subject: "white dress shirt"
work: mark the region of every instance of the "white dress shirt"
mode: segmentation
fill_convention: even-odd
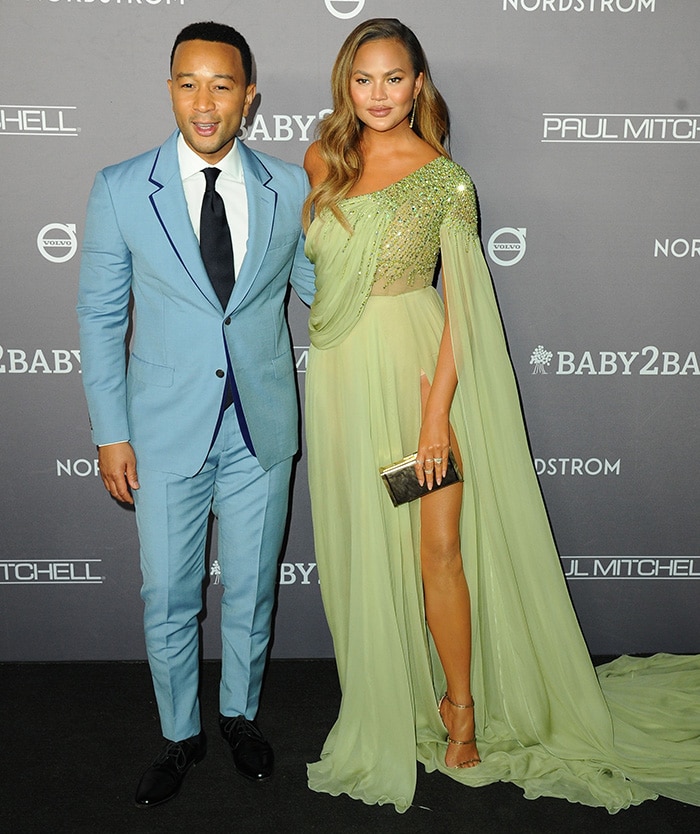
[[[214,166],[210,166],[187,145],[181,133],[177,141],[178,161],[189,214],[194,231],[199,241],[201,207],[205,189],[205,180],[203,172],[204,167],[217,167],[221,172],[216,181],[215,188],[223,200],[232,240],[235,273],[238,274],[247,250],[248,228],[248,205],[241,160],[236,140],[230,152]]]

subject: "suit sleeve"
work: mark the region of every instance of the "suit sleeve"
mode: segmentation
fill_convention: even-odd
[[[313,266],[304,253],[306,238],[302,231],[298,241],[293,263],[290,281],[297,294],[306,305],[310,306],[315,293],[315,276]],[[308,178],[302,168],[298,172],[301,193],[300,210],[301,217],[301,207],[309,190]]]
[[[109,186],[103,171],[96,178],[89,198],[81,262],[77,310],[80,334],[82,378],[88,404],[93,441],[99,445],[130,439],[126,402],[126,348],[125,341],[129,320],[129,311],[132,270],[131,253],[121,233]]]

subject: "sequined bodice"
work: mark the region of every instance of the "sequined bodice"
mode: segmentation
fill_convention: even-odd
[[[341,202],[341,207],[353,227],[361,214],[363,223],[374,215],[378,233],[373,245],[377,247],[375,270],[370,291],[370,295],[395,295],[429,286],[433,281],[440,245],[440,231],[447,218],[462,223],[476,232],[476,212],[473,203],[465,206],[462,193],[468,190],[471,197],[471,182],[465,172],[445,157],[438,157],[400,180],[383,189],[363,195],[348,198]],[[380,222],[390,216],[388,224]]]
[[[348,231],[327,208],[313,221],[308,231],[305,252],[315,266],[316,292],[311,309],[309,328],[312,344],[318,347],[330,347],[342,341],[359,320],[370,297],[378,295],[395,296],[430,286],[433,281],[438,255],[448,240],[458,247],[478,249],[477,215],[473,185],[467,173],[448,158],[438,157],[400,180],[381,190],[344,199],[339,205],[353,232]]]

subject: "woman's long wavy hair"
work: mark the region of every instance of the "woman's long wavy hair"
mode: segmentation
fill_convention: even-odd
[[[360,147],[363,124],[356,115],[350,92],[352,68],[358,49],[367,42],[377,40],[394,40],[400,42],[407,50],[416,76],[423,72],[423,85],[415,103],[415,115],[412,129],[441,155],[448,156],[449,116],[447,105],[432,81],[426,57],[418,40],[412,31],[396,18],[377,18],[362,22],[347,37],[340,50],[332,70],[331,83],[333,110],[318,126],[318,152],[327,169],[327,178],[312,189],[304,205],[303,216],[304,229],[308,229],[312,214],[328,208],[347,229],[348,224],[339,206],[339,201],[343,199],[360,177],[364,168]]]

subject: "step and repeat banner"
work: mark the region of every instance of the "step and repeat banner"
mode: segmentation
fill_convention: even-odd
[[[700,403],[700,57],[700,2],[693,0],[243,0],[1,0],[0,40],[6,75],[0,98],[0,164],[2,168],[2,278],[0,282],[0,416],[3,484],[0,505],[0,661],[116,660],[145,658],[134,513],[111,500],[99,480],[82,388],[75,305],[86,201],[96,170],[160,144],[174,128],[166,83],[170,50],[177,32],[191,21],[214,19],[244,32],[254,53],[259,96],[241,134],[248,146],[299,164],[330,101],[329,76],[338,47],[357,22],[375,16],[400,17],[420,37],[453,117],[452,155],[471,172],[479,193],[483,247],[492,270],[529,428],[532,451],[574,603],[592,653],[700,652],[700,440],[698,434]],[[295,475],[290,525],[280,573],[273,657],[324,657],[333,654],[319,596],[303,453]],[[217,657],[220,593],[216,548],[211,547],[203,631],[205,657]],[[302,398],[307,354],[306,307],[293,297],[289,316]]]

